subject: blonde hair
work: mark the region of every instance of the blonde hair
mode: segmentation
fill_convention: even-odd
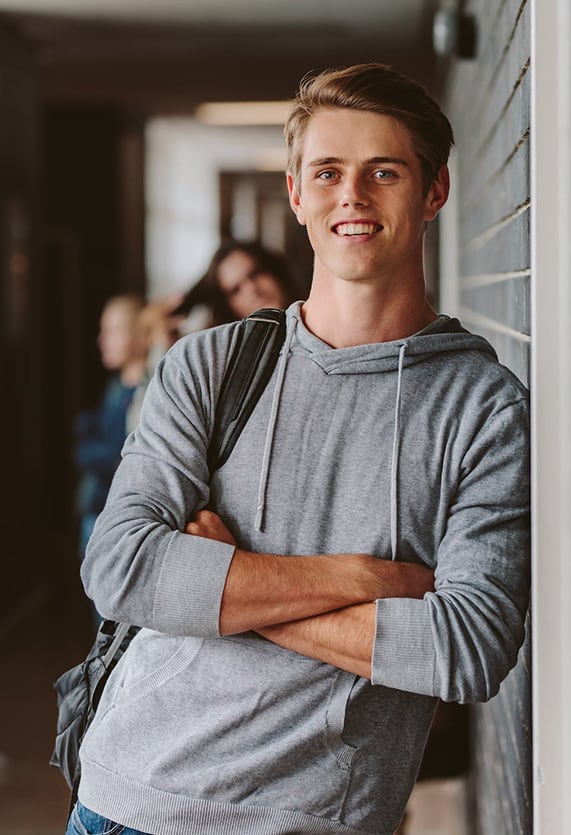
[[[113,307],[123,307],[128,311],[132,313],[134,317],[138,317],[141,313],[145,306],[145,301],[143,297],[136,293],[125,293],[112,296],[107,299],[103,307],[103,311]]]
[[[422,86],[382,63],[366,63],[339,69],[329,69],[317,75],[307,75],[302,80],[285,124],[284,131],[288,153],[288,168],[299,190],[300,184],[300,172],[304,135],[311,117],[319,108],[346,108],[393,116],[408,129],[421,166],[425,192],[436,178],[441,168],[446,165],[454,138],[450,123],[439,107]]]

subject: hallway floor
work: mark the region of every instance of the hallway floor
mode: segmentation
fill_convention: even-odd
[[[60,771],[48,764],[52,749],[56,718],[56,700],[52,685],[59,674],[83,658],[91,642],[91,622],[87,610],[54,614],[49,592],[38,588],[19,606],[0,617],[0,667],[4,684],[0,691],[0,835],[63,835],[67,816],[69,791]],[[410,803],[405,835],[467,835],[464,811],[464,788],[461,780],[428,780],[418,784]]]
[[[52,752],[56,721],[56,697],[52,684],[62,671],[81,660],[86,653],[91,639],[89,617],[84,611],[54,617],[48,591],[39,588],[0,620],[0,665],[4,685],[0,690],[0,835],[62,835],[67,817],[69,791],[60,771],[48,764]]]

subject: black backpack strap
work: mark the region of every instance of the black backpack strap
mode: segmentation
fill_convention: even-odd
[[[85,726],[78,742],[78,748],[82,737],[94,716],[99,702],[100,697],[110,672],[118,661],[117,656],[124,652],[135,634],[139,631],[139,627],[135,627],[125,623],[108,620],[102,620],[94,644],[84,663],[88,663],[91,658],[98,658],[100,662],[101,677],[93,688],[89,681],[88,690],[89,699],[85,715]],[[68,813],[68,822],[78,799],[78,793],[81,776],[81,766],[79,756],[77,756],[74,772],[72,777],[71,792]],[[104,654],[98,648],[101,644],[106,646]]]
[[[209,467],[211,474],[227,460],[243,428],[251,414],[272,373],[285,338],[286,326],[286,316],[284,310],[269,308],[258,310],[241,321],[238,337],[238,341],[228,364],[223,381],[218,401],[213,436],[208,455]]]

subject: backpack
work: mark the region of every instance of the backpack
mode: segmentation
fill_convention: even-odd
[[[236,344],[225,373],[216,409],[213,435],[208,454],[210,475],[227,460],[245,424],[249,418],[274,369],[285,335],[285,311],[271,308],[256,311],[241,321]],[[70,811],[76,800],[80,777],[79,748],[86,731],[95,715],[99,701],[109,675],[119,662],[140,627],[105,619],[100,625],[93,644],[84,661],[63,673],[54,684],[57,696],[58,711],[55,744],[49,763],[60,769],[72,792]]]

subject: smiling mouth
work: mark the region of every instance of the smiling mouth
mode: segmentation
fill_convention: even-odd
[[[382,230],[383,226],[382,225],[370,222],[347,222],[338,224],[335,226],[333,231],[337,234],[343,236],[355,236],[372,235]]]

